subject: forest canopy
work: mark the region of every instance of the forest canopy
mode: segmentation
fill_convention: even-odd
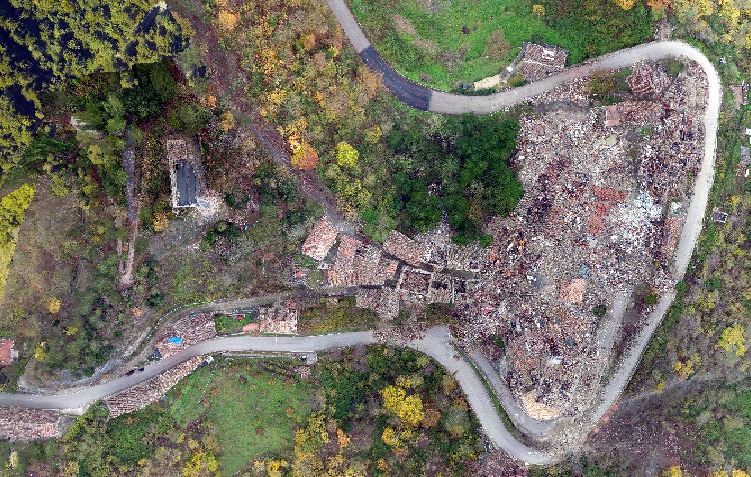
[[[507,216],[516,206],[523,193],[522,187],[507,161],[515,148],[519,125],[513,117],[501,115],[477,116],[465,115],[459,118],[447,118],[442,128],[430,136],[416,127],[394,129],[387,139],[395,155],[394,165],[397,194],[396,206],[399,211],[399,220],[403,228],[409,230],[426,231],[433,228],[445,214],[449,224],[457,233],[454,240],[464,243],[481,238],[482,218],[495,215]]]
[[[29,184],[25,184],[1,199],[0,200],[0,301],[2,298],[8,277],[10,264],[12,259],[16,244],[16,238],[18,230],[22,224],[25,213],[33,198],[35,191],[35,187]]]
[[[180,50],[185,46],[189,25],[171,13],[163,3],[154,7],[144,0],[128,0],[104,3],[96,0],[66,0],[59,2],[12,0],[0,3],[0,150],[0,182],[19,160],[25,147],[31,142],[33,133],[42,118],[39,93],[70,78],[79,78],[95,72],[125,70],[137,63],[155,62]]]

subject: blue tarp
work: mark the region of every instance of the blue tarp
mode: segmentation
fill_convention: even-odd
[[[182,343],[182,339],[183,338],[175,336],[177,337],[170,337],[168,340],[169,343],[175,343],[173,344],[181,345]]]

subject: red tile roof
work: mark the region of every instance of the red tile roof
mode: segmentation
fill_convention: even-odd
[[[302,253],[311,257],[316,260],[323,260],[326,256],[336,240],[337,232],[333,225],[324,217],[316,222],[310,234],[301,248]]]
[[[13,348],[15,343],[14,340],[8,339],[0,339],[0,366],[7,366],[11,364],[11,356]]]

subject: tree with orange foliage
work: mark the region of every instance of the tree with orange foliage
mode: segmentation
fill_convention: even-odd
[[[654,10],[656,9],[667,10],[670,8],[671,4],[671,0],[646,0],[646,5],[652,9]]]
[[[319,157],[317,152],[313,146],[308,143],[303,141],[297,149],[293,153],[291,157],[292,168],[304,170],[311,170],[315,168],[318,162]]]

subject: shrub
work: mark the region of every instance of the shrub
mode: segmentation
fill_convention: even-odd
[[[158,290],[152,290],[152,293],[147,297],[145,301],[147,305],[152,308],[156,308],[164,301],[164,297],[162,293]]]
[[[195,135],[203,128],[205,121],[205,112],[195,104],[181,104],[168,118],[167,122],[171,128],[182,131],[189,135]]]
[[[680,61],[675,59],[671,59],[666,61],[665,67],[667,71],[670,76],[676,77],[685,69],[685,65]]]
[[[151,65],[149,78],[158,96],[164,101],[169,101],[174,97],[176,90],[176,83],[165,63],[162,62]]]

